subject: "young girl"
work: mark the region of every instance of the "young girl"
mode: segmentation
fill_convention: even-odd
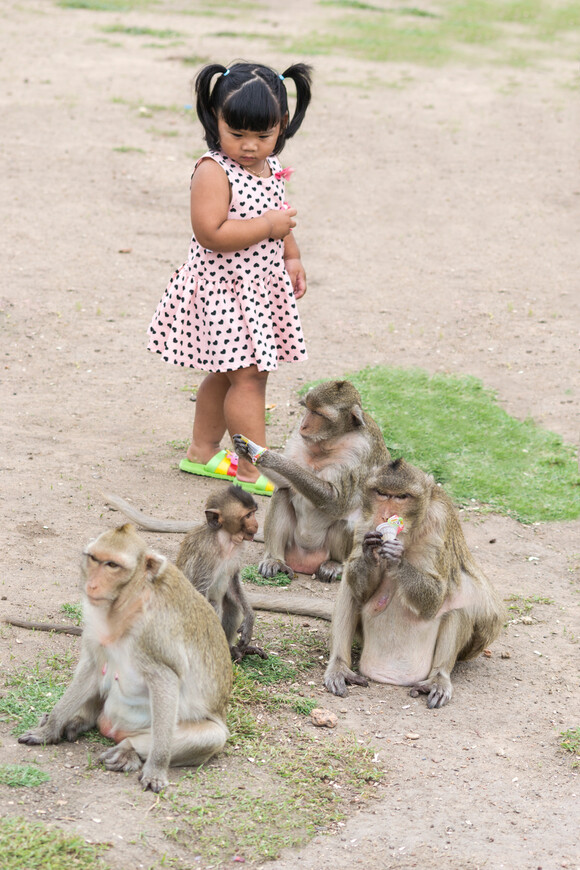
[[[209,372],[198,389],[192,440],[180,468],[191,473],[227,479],[256,494],[271,495],[274,486],[249,461],[219,447],[223,434],[242,432],[258,444],[265,444],[265,391],[269,372],[277,369],[278,361],[304,361],[307,356],[296,302],[306,291],[306,278],[293,232],[296,210],[285,203],[285,180],[291,170],[283,170],[276,156],[301,125],[311,96],[309,66],[296,63],[280,74],[263,65],[241,62],[227,68],[215,63],[203,68],[196,79],[197,111],[210,150],[197,161],[191,181],[191,216],[193,235],[187,262],[173,276],[149,326],[149,349],[162,355],[164,361]],[[292,79],[296,89],[296,107],[290,120],[285,79]]]

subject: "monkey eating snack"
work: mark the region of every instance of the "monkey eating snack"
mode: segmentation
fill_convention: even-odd
[[[429,708],[441,707],[451,699],[453,690],[450,676],[456,661],[472,659],[481,653],[499,634],[503,617],[503,605],[497,593],[475,562],[465,541],[459,520],[450,498],[431,476],[400,459],[377,469],[367,480],[362,518],[356,529],[352,552],[346,564],[332,619],[331,634],[331,654],[324,681],[328,691],[345,696],[347,684],[367,686],[367,677],[376,681],[412,687],[412,694],[427,693]],[[386,541],[379,529],[396,510],[404,519],[404,533]],[[351,646],[356,632],[362,636],[360,675],[351,670]]]

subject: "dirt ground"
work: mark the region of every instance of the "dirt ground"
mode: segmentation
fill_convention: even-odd
[[[449,65],[436,69],[327,56],[303,57],[280,54],[268,41],[235,39],[233,31],[298,34],[322,27],[331,10],[310,0],[231,10],[232,19],[179,13],[188,4],[168,3],[124,14],[62,8],[50,0],[4,1],[0,7],[1,207],[2,450],[0,615],[59,620],[60,605],[77,601],[78,555],[84,543],[114,521],[101,494],[112,490],[159,517],[196,518],[213,485],[177,470],[194,414],[189,389],[202,375],[171,368],[145,350],[147,325],[171,273],[185,258],[189,239],[188,184],[194,158],[204,147],[191,115],[191,79],[203,59],[258,58],[281,69],[296,59],[314,63],[314,99],[302,131],[285,149],[282,163],[296,167],[288,198],[299,209],[297,234],[310,286],[300,306],[309,353],[308,363],[284,367],[270,377],[270,446],[281,447],[297,417],[296,388],[312,378],[335,377],[378,363],[476,376],[497,392],[502,407],[579,443],[580,274],[577,63],[556,58],[533,68]],[[561,731],[580,726],[580,522],[523,526],[511,519],[462,512],[467,540],[503,595],[546,596],[554,603],[533,606],[531,624],[509,624],[488,657],[456,668],[454,699],[438,712],[403,689],[374,685],[339,700],[316,688],[322,704],[338,714],[340,731],[353,730],[372,743],[387,774],[381,800],[353,814],[334,836],[319,835],[306,847],[271,864],[275,870],[341,868],[580,868],[580,777],[559,745]],[[105,858],[113,868],[156,867],[166,849],[161,820],[149,811],[155,799],[132,782],[96,769],[86,779],[86,748],[75,744],[48,752],[51,783],[36,790],[0,790],[0,812],[49,821],[94,841],[113,843]],[[0,665],[4,676],[55,651],[78,650],[78,639],[36,634],[4,626],[0,631]],[[8,723],[0,723],[0,762],[26,762],[43,754],[17,744]],[[180,31],[175,41],[103,31],[114,24]],[[149,534],[151,544],[174,556],[179,538]],[[190,866],[188,854],[176,852],[182,867]]]

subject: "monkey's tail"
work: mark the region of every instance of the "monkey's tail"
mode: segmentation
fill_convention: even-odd
[[[249,591],[246,584],[247,596],[252,607],[257,610],[263,610],[273,612],[288,613],[296,615],[312,617],[330,621],[332,617],[333,602],[315,599],[291,593],[280,592],[273,594]]]
[[[186,533],[197,527],[200,523],[193,521],[168,521],[145,515],[136,509],[123,499],[113,494],[105,494],[104,498],[106,502],[116,508],[132,521],[145,530],[152,531],[170,533]]]
[[[31,630],[51,632],[65,633],[73,635],[82,635],[82,628],[78,626],[52,624],[50,623],[39,623],[27,621],[9,617],[5,617],[1,620],[5,623],[15,626]]]

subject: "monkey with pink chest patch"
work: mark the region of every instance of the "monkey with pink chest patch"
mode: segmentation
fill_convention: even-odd
[[[223,747],[229,734],[224,718],[232,685],[231,660],[227,641],[217,614],[205,598],[197,592],[179,569],[148,548],[130,523],[102,534],[88,545],[83,556],[83,601],[84,621],[80,657],[72,682],[52,711],[41,719],[37,727],[20,736],[19,742],[31,745],[59,742],[63,737],[71,742],[95,725],[118,744],[105,750],[98,759],[110,770],[139,771],[142,788],[158,792],[168,784],[168,766],[200,765]]]
[[[355,523],[360,515],[364,481],[373,468],[387,461],[389,456],[381,431],[370,415],[363,411],[359,393],[349,381],[329,381],[314,387],[308,391],[301,403],[304,411],[300,424],[290,437],[283,454],[261,448],[240,434],[233,437],[237,453],[252,460],[276,485],[264,526],[265,555],[259,566],[260,573],[270,578],[279,571],[292,575],[296,572],[313,574],[325,583],[340,578],[343,563],[350,553]]]
[[[450,676],[457,659],[472,659],[498,636],[503,618],[503,606],[498,595],[476,564],[466,544],[457,514],[450,499],[432,477],[401,459],[379,467],[367,480],[361,521],[357,526],[353,548],[346,565],[332,618],[330,659],[325,676],[326,689],[338,695],[345,695],[347,684],[367,685],[367,679],[413,687],[412,692],[428,694],[428,707],[441,707],[450,700],[453,692]],[[396,538],[387,541],[377,528],[393,515],[401,516],[404,527]],[[359,675],[351,670],[351,646],[357,631],[363,640]]]

